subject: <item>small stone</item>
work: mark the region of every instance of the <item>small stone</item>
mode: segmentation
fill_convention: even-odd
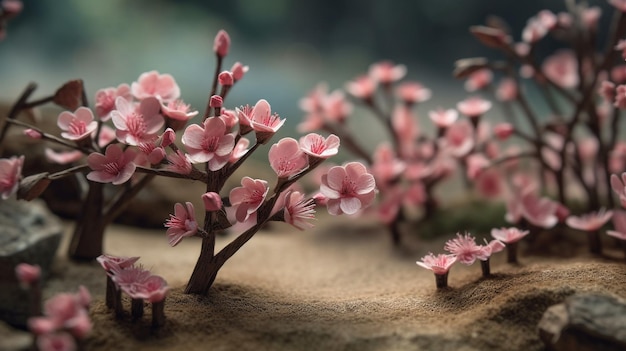
[[[544,314],[539,324],[539,334],[549,350],[562,351],[596,351],[600,350],[613,351],[626,350],[626,305],[624,301],[611,296],[596,294],[582,294],[572,296],[566,299],[564,303],[551,306]]]
[[[41,201],[30,202],[11,200],[2,200],[0,204],[0,287],[0,319],[17,326],[24,326],[30,310],[28,292],[21,289],[15,275],[15,266],[20,263],[27,263],[40,266],[42,270],[42,280],[47,276],[59,245],[63,231],[60,221],[48,211]]]

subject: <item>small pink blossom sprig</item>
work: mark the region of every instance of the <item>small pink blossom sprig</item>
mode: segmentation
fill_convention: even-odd
[[[495,239],[505,244],[507,249],[507,262],[512,263],[518,263],[517,255],[518,247],[518,242],[530,232],[513,227],[509,228],[501,228],[499,229],[495,228],[491,230],[491,236]]]
[[[602,255],[602,243],[600,235],[600,229],[613,217],[613,212],[603,208],[598,211],[589,213],[579,216],[569,216],[566,220],[566,224],[571,228],[587,232],[588,235],[589,251],[594,254]]]
[[[464,236],[457,232],[457,237],[449,240],[445,243],[444,250],[454,255],[457,259],[457,261],[465,265],[472,265],[476,260],[480,260],[483,277],[488,277],[491,275],[490,264],[490,258],[493,253],[500,251],[504,248],[504,244],[500,241],[494,240],[484,245],[480,245],[475,242],[475,238],[469,233],[465,232]]]
[[[121,292],[123,292],[131,298],[131,315],[134,320],[140,319],[144,313],[144,300],[152,304],[152,327],[160,327],[164,324],[165,320],[164,308],[165,300],[169,287],[163,278],[146,270],[140,265],[134,265],[139,257],[119,257],[108,255],[101,255],[98,260],[107,273],[107,306],[112,307],[108,305],[110,289],[109,288],[109,281],[113,283],[116,295],[114,304],[116,315],[119,319],[123,314],[123,308],[121,298]]]
[[[31,317],[28,321],[28,329],[35,335],[37,348],[40,350],[73,350],[77,349],[80,341],[85,339],[92,330],[92,323],[89,316],[88,310],[92,299],[90,293],[84,286],[80,286],[78,292],[74,294],[66,293],[60,293],[54,296],[45,302],[42,316]]]
[[[415,263],[423,268],[431,270],[435,274],[436,285],[437,289],[443,289],[448,287],[448,277],[449,271],[453,264],[457,261],[457,257],[453,255],[441,254],[435,255],[431,253],[423,257],[421,260]]]

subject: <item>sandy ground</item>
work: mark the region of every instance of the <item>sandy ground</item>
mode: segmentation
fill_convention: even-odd
[[[626,298],[626,266],[617,249],[607,249],[605,257],[593,257],[584,253],[568,258],[520,253],[520,265],[506,264],[504,251],[492,259],[493,278],[482,279],[479,264],[468,267],[455,264],[450,273],[448,290],[436,291],[432,273],[417,266],[414,262],[429,251],[439,252],[446,237],[429,241],[413,240],[404,250],[394,250],[380,228],[366,220],[324,219],[313,231],[301,232],[277,223],[274,231],[259,233],[224,266],[208,296],[203,297],[182,294],[182,290],[192,270],[199,251],[200,240],[186,240],[174,248],[168,247],[164,231],[143,230],[113,225],[106,238],[106,251],[111,254],[141,256],[140,262],[165,278],[173,288],[165,305],[166,325],[160,330],[151,330],[149,305],[143,320],[133,323],[127,318],[118,321],[103,305],[105,275],[96,264],[74,264],[60,258],[55,267],[55,276],[49,285],[49,293],[56,290],[74,290],[79,283],[88,285],[95,297],[92,313],[95,328],[85,345],[87,350],[437,350],[543,350],[535,327],[545,308],[576,292],[602,292]],[[223,247],[228,237],[218,243]]]

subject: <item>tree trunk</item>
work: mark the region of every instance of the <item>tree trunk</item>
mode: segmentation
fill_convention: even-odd
[[[84,205],[84,211],[80,214],[76,224],[69,248],[69,257],[76,260],[92,260],[103,254],[103,239],[105,227],[102,215],[102,211],[104,199],[103,193],[104,183],[89,182],[89,190]]]
[[[210,287],[213,283],[222,264],[218,263],[214,254],[214,238],[203,238],[201,252],[185,290],[185,294],[191,294],[206,295]]]

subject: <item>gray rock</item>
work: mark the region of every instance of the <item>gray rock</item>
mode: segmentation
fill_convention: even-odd
[[[26,351],[30,350],[33,342],[33,336],[28,332],[14,329],[14,328],[0,321],[0,350],[7,351]]]
[[[539,334],[549,350],[562,351],[621,351],[626,350],[626,302],[611,296],[596,294],[583,294],[570,296],[564,303],[552,306],[546,310],[539,324]]]
[[[29,306],[28,293],[21,289],[15,276],[15,268],[18,263],[38,264],[42,270],[43,280],[48,274],[53,260],[60,242],[63,231],[60,221],[49,212],[41,202],[37,201],[30,202],[10,200],[2,200],[0,204],[0,287],[0,319],[14,325],[23,326],[28,318]]]

